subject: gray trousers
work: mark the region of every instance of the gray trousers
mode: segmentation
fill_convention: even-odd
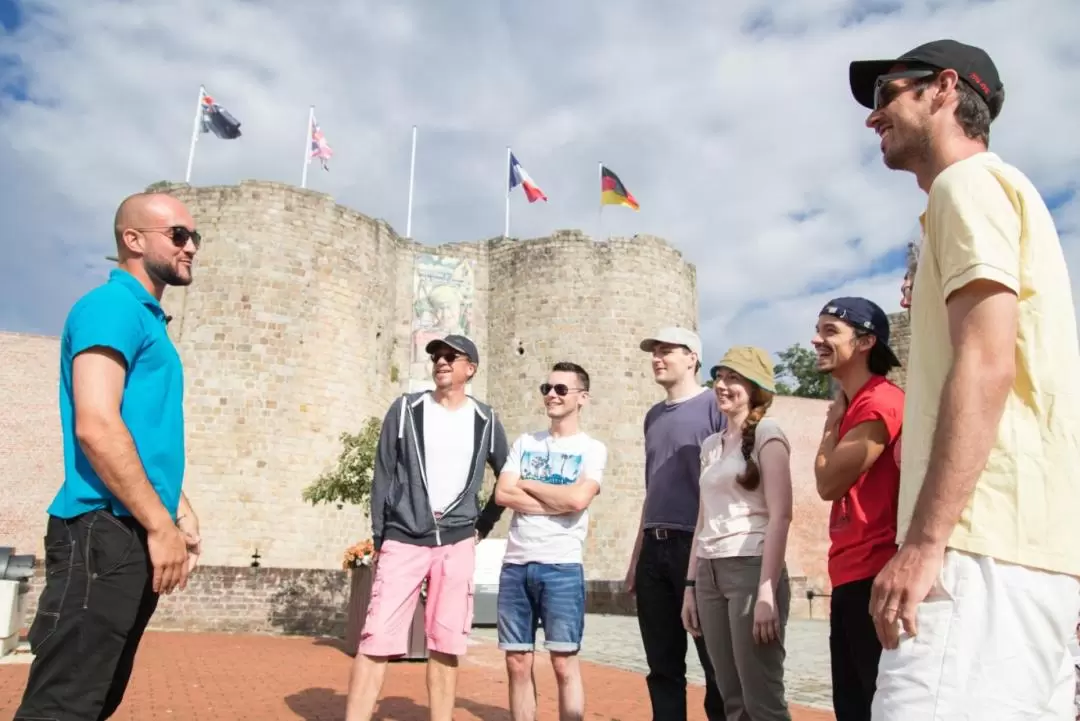
[[[764,645],[755,642],[753,634],[754,612],[760,579],[762,558],[756,555],[714,559],[698,559],[695,592],[700,626],[710,658],[714,665],[717,684],[724,702],[727,721],[790,721],[791,717],[785,699],[784,676],[785,651],[783,641],[790,608],[790,583],[786,568],[782,569],[775,595],[780,624],[780,638]]]

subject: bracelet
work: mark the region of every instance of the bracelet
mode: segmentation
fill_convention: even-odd
[[[685,582],[685,587],[690,588],[695,587],[696,585],[696,580],[692,579],[686,579]]]

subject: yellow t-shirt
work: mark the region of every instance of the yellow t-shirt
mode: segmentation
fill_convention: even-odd
[[[1019,302],[1016,374],[987,464],[949,542],[949,547],[1010,563],[1080,576],[1080,352],[1070,280],[1056,228],[1048,208],[1028,178],[993,154],[985,151],[950,166],[936,178],[930,190],[927,208],[921,217],[923,240],[912,294],[910,357],[907,371],[898,520],[898,541],[903,542],[926,472],[942,391],[953,360],[945,299],[975,279],[995,280],[1017,293]]]

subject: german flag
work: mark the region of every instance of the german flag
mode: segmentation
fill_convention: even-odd
[[[639,204],[629,191],[625,187],[614,172],[601,164],[601,205],[608,204],[623,205],[637,211],[639,210]]]

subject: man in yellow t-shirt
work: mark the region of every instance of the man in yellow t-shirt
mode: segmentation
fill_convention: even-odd
[[[912,173],[929,199],[921,220],[923,236],[911,299],[911,346],[907,373],[898,518],[898,553],[876,577],[869,609],[884,647],[872,712],[874,721],[957,719],[1072,719],[1073,676],[1069,645],[1080,605],[1080,426],[1080,353],[1070,281],[1053,218],[1035,187],[1021,172],[988,151],[989,127],[1001,109],[1005,94],[996,67],[985,51],[947,39],[924,44],[894,60],[852,62],[850,70],[851,93],[871,111],[865,123],[878,133],[885,166]]]

